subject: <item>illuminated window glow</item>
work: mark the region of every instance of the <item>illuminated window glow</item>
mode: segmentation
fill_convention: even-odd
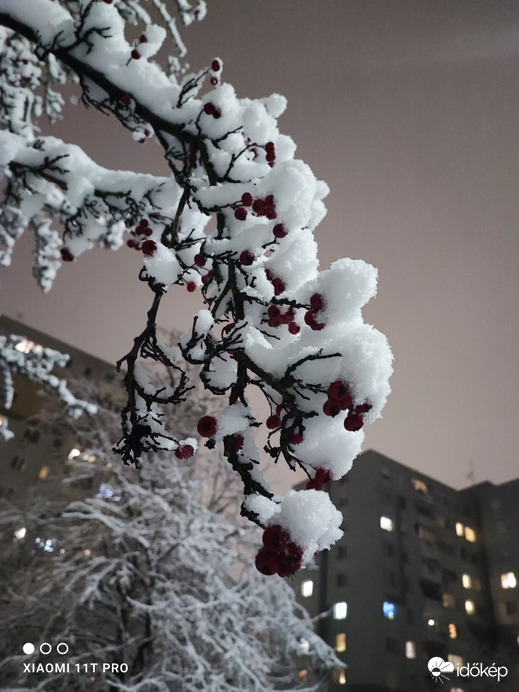
[[[456,639],[458,635],[457,634],[457,628],[455,624],[451,623],[450,623],[448,627],[449,634],[449,638],[452,639]]]
[[[381,516],[380,519],[380,527],[384,530],[389,532],[393,531],[393,521],[389,518],[385,516]]]
[[[454,608],[455,606],[455,600],[453,595],[451,594],[443,594],[442,596],[443,606],[446,608]]]
[[[22,540],[26,535],[27,531],[25,527],[21,527],[21,528],[15,531],[14,533],[15,539],[13,540]]]
[[[335,640],[335,648],[337,652],[342,652],[346,651],[346,634],[344,633],[340,633],[336,635]]]
[[[501,584],[503,589],[516,588],[517,582],[514,571],[501,575]]]
[[[304,597],[308,597],[312,596],[313,592],[313,581],[311,580],[306,580],[301,583],[301,595]]]
[[[68,455],[68,460],[72,460],[80,455],[80,450],[77,448],[75,447],[71,449]]]
[[[419,479],[412,479],[412,484],[415,491],[420,492],[424,494],[428,494],[429,493],[429,489],[426,483],[423,481]]]
[[[385,601],[383,604],[383,610],[384,616],[388,619],[393,620],[395,616],[396,610],[395,604]]]
[[[457,522],[456,525],[456,534],[461,537],[464,536],[464,525],[461,523]]]
[[[468,589],[472,587],[472,581],[471,576],[467,574],[463,574],[462,577],[462,584],[464,588]]]
[[[416,647],[414,642],[412,641],[406,641],[406,658],[411,659],[417,658],[416,657]]]
[[[310,648],[310,645],[307,639],[301,638],[299,641],[300,649],[302,653],[308,653]]]
[[[334,604],[333,609],[333,618],[337,620],[341,620],[347,617],[347,602],[339,602]]]
[[[341,685],[345,685],[346,683],[346,669],[342,667],[339,667],[334,669],[333,674],[333,681],[337,684]]]
[[[472,542],[476,542],[476,536],[475,532],[472,528],[468,527],[465,527],[465,537],[467,541]]]
[[[473,614],[475,611],[475,606],[474,601],[470,600],[466,600],[465,603],[465,609],[468,615],[469,614]]]
[[[428,626],[433,627],[437,624],[436,623],[435,619],[431,618],[429,618],[427,622]]]
[[[40,481],[41,480],[46,480],[49,475],[50,471],[50,467],[48,466],[43,466],[40,470],[38,476]]]

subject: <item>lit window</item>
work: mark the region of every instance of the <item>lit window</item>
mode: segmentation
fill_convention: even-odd
[[[424,481],[417,479],[412,479],[412,484],[415,491],[420,492],[424,494],[428,494],[429,493],[429,489],[427,485]]]
[[[86,452],[84,452],[81,458],[86,461],[90,463],[92,463],[96,460],[96,456],[93,454]]]
[[[427,622],[428,626],[433,627],[437,626],[436,625],[436,622],[434,618],[429,618]]]
[[[393,521],[389,518],[381,515],[380,520],[380,526],[382,529],[390,532],[393,531]]]
[[[473,614],[475,611],[475,606],[474,601],[470,600],[466,600],[465,603],[465,609],[468,615],[469,614]]]
[[[461,656],[452,654],[448,654],[448,662],[452,663],[455,666],[463,666],[464,660]]]
[[[301,587],[301,595],[304,597],[308,597],[312,596],[313,592],[313,581],[311,580],[306,580],[302,582]]]
[[[80,450],[77,448],[75,447],[71,449],[68,455],[68,460],[72,460],[80,455]]]
[[[468,527],[465,527],[465,537],[467,541],[471,542],[475,542],[476,540],[476,536],[475,532],[472,528]]]
[[[506,589],[511,588],[516,588],[517,582],[514,571],[501,575],[501,582],[502,588]]]
[[[472,581],[471,576],[467,574],[463,574],[462,577],[462,584],[464,588],[468,589],[472,587]]]
[[[388,619],[393,620],[395,616],[396,608],[394,603],[384,601],[383,606],[383,610],[384,616]]]
[[[305,669],[299,671],[298,676],[301,680],[306,680],[308,676],[308,671]]]
[[[335,640],[335,648],[337,652],[342,652],[346,651],[346,634],[344,633],[340,633],[336,635]]]
[[[333,618],[337,620],[341,620],[346,618],[347,614],[347,602],[339,602],[334,604],[333,609]]]
[[[38,475],[39,479],[40,480],[46,480],[50,472],[50,467],[48,466],[43,466],[40,470]]]
[[[415,643],[412,641],[406,641],[406,658],[411,659],[412,659],[416,658],[416,650]]]
[[[2,416],[0,414],[0,427],[4,424],[6,419]]]
[[[463,692],[465,691],[461,688],[455,687],[456,688],[451,688],[450,692]]]
[[[457,634],[457,628],[455,624],[451,623],[450,623],[448,627],[449,634],[449,638],[452,639],[456,639],[458,635]]]
[[[459,536],[464,536],[464,525],[461,523],[457,522],[456,525],[456,534]]]
[[[343,667],[335,667],[333,673],[333,681],[337,684],[341,685],[345,685],[346,683],[346,669]]]
[[[15,531],[14,534],[15,537],[14,540],[22,540],[26,535],[27,531],[25,527],[21,527],[21,528]]]
[[[455,600],[453,595],[451,594],[443,594],[442,598],[443,602],[443,606],[446,608],[454,608],[455,606]]]

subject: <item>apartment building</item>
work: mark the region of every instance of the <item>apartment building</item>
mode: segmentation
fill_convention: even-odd
[[[344,517],[344,536],[332,549],[321,554],[316,568],[300,572],[293,581],[298,597],[312,615],[327,613],[319,621],[320,635],[335,648],[344,665],[335,669],[329,689],[353,692],[427,692],[440,689],[449,692],[487,691],[516,692],[519,688],[518,672],[519,656],[519,480],[497,485],[487,482],[458,491],[373,451],[368,451],[358,457],[352,470],[339,482],[326,487]]]

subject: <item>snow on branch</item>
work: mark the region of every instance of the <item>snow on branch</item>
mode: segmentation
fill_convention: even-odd
[[[377,271],[361,260],[341,259],[319,272],[314,230],[326,213],[323,201],[329,190],[295,154],[295,142],[279,132],[277,121],[287,104],[278,94],[259,99],[240,98],[223,78],[223,61],[216,57],[198,74],[166,73],[153,58],[164,41],[166,30],[149,22],[140,1],[0,0],[0,24],[4,25],[0,62],[0,76],[5,87],[0,113],[6,132],[0,140],[0,159],[7,182],[0,220],[1,241],[8,252],[27,224],[35,231],[38,247],[36,274],[45,289],[61,261],[73,261],[95,241],[115,250],[124,241],[143,256],[140,279],[148,284],[153,296],[145,325],[117,366],[124,367],[128,401],[122,413],[123,437],[114,447],[126,463],[138,465],[144,451],[170,450],[183,459],[197,452],[196,438],[179,439],[164,426],[163,409],[189,397],[188,365],[199,365],[205,389],[227,401],[220,413],[201,417],[196,430],[209,449],[218,445],[243,484],[242,513],[267,530],[256,564],[265,573],[291,574],[339,539],[341,518],[322,488],[347,473],[361,448],[365,426],[380,416],[390,390],[392,355],[385,336],[363,321],[362,308],[376,293]],[[171,169],[171,180],[101,170],[74,146],[36,136],[33,120],[44,112],[37,96],[58,66],[60,76],[75,77],[81,84],[84,102],[116,117],[140,144],[155,136]],[[202,296],[203,307],[193,318],[193,326],[174,347],[165,347],[156,330],[161,298],[174,283]],[[268,433],[263,455],[308,474],[308,489],[279,497],[269,488],[259,468],[260,456],[254,432],[260,427]],[[170,374],[167,386],[157,388],[144,378],[139,363],[144,357],[164,365]],[[248,403],[251,390],[260,389],[270,410],[265,420],[258,420]],[[204,12],[206,7],[178,1],[183,20]],[[126,40],[126,21],[144,22],[141,35],[133,41]],[[64,225],[59,257],[59,231],[49,229],[51,216]],[[164,2],[152,0],[168,24]]]
[[[81,399],[76,398],[68,388],[66,380],[62,379],[51,373],[55,366],[64,367],[69,360],[69,356],[51,348],[44,348],[37,344],[29,342],[25,337],[10,335],[0,335],[0,370],[2,381],[0,388],[1,405],[6,409],[11,409],[14,395],[13,376],[22,375],[50,392],[63,402],[69,415],[76,418],[84,412],[95,414],[97,410],[97,406]],[[13,436],[4,423],[0,428],[0,435],[5,441]]]

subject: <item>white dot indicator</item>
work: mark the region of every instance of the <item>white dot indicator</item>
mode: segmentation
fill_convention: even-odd
[[[26,655],[30,655],[35,652],[35,647],[32,643],[28,642],[23,645],[23,651]]]

